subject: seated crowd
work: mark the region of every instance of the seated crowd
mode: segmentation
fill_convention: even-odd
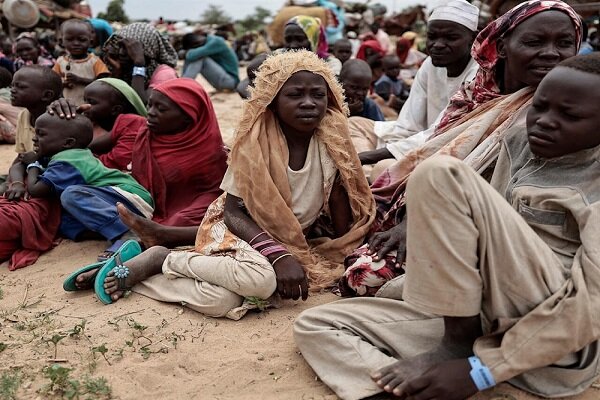
[[[349,298],[310,308],[295,319],[294,336],[301,353],[322,381],[342,399],[364,399],[387,395],[411,399],[462,399],[506,381],[537,396],[556,397],[581,393],[598,378],[600,326],[594,316],[600,303],[600,254],[595,246],[600,238],[600,135],[599,92],[589,88],[600,87],[600,53],[577,55],[583,42],[582,20],[567,3],[553,0],[529,0],[518,5],[479,31],[479,9],[465,0],[451,0],[433,10],[427,21],[426,57],[406,34],[394,46],[378,24],[373,24],[353,57],[353,43],[344,37],[328,47],[324,26],[318,18],[302,15],[291,18],[283,28],[283,48],[258,55],[247,65],[248,78],[240,80],[238,58],[222,37],[199,32],[184,36],[185,61],[181,78],[176,71],[177,51],[149,24],[133,23],[112,34],[104,43],[93,43],[93,23],[68,19],[59,30],[66,53],[53,60],[32,35],[20,35],[14,46],[19,57],[0,69],[0,137],[15,143],[16,155],[0,191],[0,258],[12,270],[31,265],[61,237],[72,240],[105,239],[109,246],[95,262],[69,274],[62,287],[67,291],[92,291],[105,305],[121,300],[128,290],[164,302],[179,303],[208,316],[240,319],[249,311],[248,300],[307,299],[310,294],[329,289]],[[232,148],[225,147],[210,96],[195,79],[200,74],[217,90],[236,91],[245,99]],[[4,107],[1,89],[11,94]],[[97,46],[100,57],[88,51]]]

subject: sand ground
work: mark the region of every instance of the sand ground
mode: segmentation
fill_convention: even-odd
[[[335,395],[321,383],[299,353],[293,341],[291,328],[294,318],[304,309],[337,299],[333,294],[314,295],[306,302],[287,301],[283,308],[250,314],[238,321],[206,317],[176,304],[163,304],[136,294],[111,305],[103,306],[90,291],[75,294],[63,292],[61,285],[65,277],[76,268],[91,263],[106,246],[104,242],[95,241],[75,243],[66,240],[41,257],[35,265],[13,272],[8,271],[5,264],[0,266],[0,398],[30,399],[67,398],[75,392],[81,393],[80,398],[157,399],[337,399]],[[236,94],[217,94],[212,97],[225,139],[230,142],[233,130],[241,112],[241,101]],[[504,384],[484,394],[479,394],[475,399],[522,400],[535,398]],[[12,146],[0,145],[0,173],[6,173],[14,155]],[[584,400],[600,399],[600,391],[594,387],[574,399]],[[65,369],[47,369],[54,364]],[[67,389],[61,395],[60,388]]]

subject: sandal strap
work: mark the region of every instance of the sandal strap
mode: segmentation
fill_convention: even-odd
[[[115,256],[115,260],[116,264],[112,271],[117,281],[117,285],[119,290],[127,290],[131,289],[126,285],[126,280],[129,275],[130,271],[128,267],[123,264],[119,255],[118,252]]]

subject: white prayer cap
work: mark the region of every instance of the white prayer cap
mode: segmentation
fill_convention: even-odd
[[[471,4],[465,0],[451,0],[435,8],[431,14],[428,21],[439,20],[444,20],[458,23],[466,27],[472,31],[477,31],[479,16],[479,8]]]

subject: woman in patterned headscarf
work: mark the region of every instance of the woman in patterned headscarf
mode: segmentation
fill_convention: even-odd
[[[147,101],[147,88],[168,80],[177,78],[177,74],[174,68],[177,62],[177,53],[166,38],[161,35],[154,27],[145,23],[133,23],[112,35],[103,46],[103,60],[110,70],[113,77],[123,80],[132,86],[144,101]]]
[[[292,18],[286,23],[284,31],[284,43],[285,49],[292,50],[296,50],[305,49],[316,53],[321,59],[325,60],[336,76],[339,75],[343,64],[335,57],[331,57],[328,53],[328,45],[325,28],[319,18],[304,15],[300,15]]]
[[[347,265],[352,264],[346,272],[343,288],[348,289],[348,293],[373,294],[381,284],[398,274],[402,273],[401,265],[405,256],[405,186],[412,172],[424,159],[441,154],[450,155],[460,159],[480,173],[489,172],[499,153],[501,140],[511,131],[518,130],[525,132],[525,117],[536,87],[547,73],[563,59],[576,55],[581,41],[581,20],[571,7],[562,1],[530,0],[515,7],[482,30],[474,42],[471,55],[481,66],[474,80],[452,97],[443,118],[430,139],[422,146],[408,153],[381,174],[371,187],[377,202],[377,217],[375,221],[369,246],[359,249],[347,259]]]

